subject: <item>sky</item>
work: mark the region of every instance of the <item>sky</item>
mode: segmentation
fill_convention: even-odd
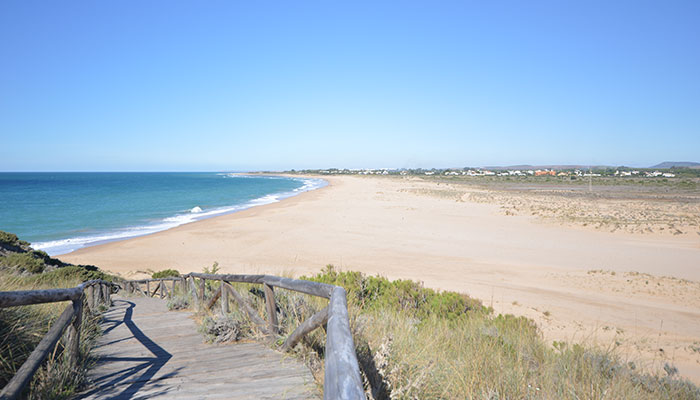
[[[167,171],[272,170],[314,168],[418,168],[526,164],[560,164],[648,166],[664,161],[700,161],[700,1],[592,1],[317,1],[76,1],[46,2],[3,0],[0,4],[0,171]]]

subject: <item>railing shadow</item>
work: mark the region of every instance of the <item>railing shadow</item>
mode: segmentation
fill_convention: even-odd
[[[85,397],[99,393],[101,398],[131,398],[148,383],[149,391],[148,397],[167,392],[164,388],[160,393],[156,392],[162,385],[151,381],[157,372],[172,358],[171,354],[161,347],[142,332],[132,319],[135,303],[124,300],[114,300],[114,306],[129,305],[124,313],[123,320],[105,320],[112,324],[107,330],[111,330],[122,324],[127,327],[135,339],[153,355],[153,357],[99,357],[98,363],[111,362],[142,362],[138,365],[133,365],[108,375],[102,376],[94,380],[95,388],[80,396]],[[179,369],[162,376],[158,380],[166,379],[177,375]],[[130,382],[121,392],[119,386]]]

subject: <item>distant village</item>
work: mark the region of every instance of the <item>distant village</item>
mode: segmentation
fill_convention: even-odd
[[[478,177],[496,176],[507,177],[525,177],[529,176],[542,177],[615,177],[623,178],[628,177],[653,178],[673,178],[677,176],[678,170],[674,169],[668,170],[642,169],[614,168],[606,168],[586,170],[582,169],[563,169],[559,170],[550,168],[536,169],[510,169],[462,168],[432,169],[406,169],[388,168],[366,169],[340,169],[332,168],[317,170],[287,171],[294,173],[311,173],[329,175],[339,174],[348,175],[366,175],[435,176],[455,176]],[[683,172],[699,175],[697,170],[682,168]]]

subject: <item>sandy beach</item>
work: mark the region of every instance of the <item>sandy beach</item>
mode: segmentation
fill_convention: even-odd
[[[466,293],[493,307],[496,312],[529,316],[537,322],[547,340],[580,341],[618,348],[629,359],[641,359],[657,368],[672,362],[681,374],[700,384],[700,236],[693,231],[680,235],[601,230],[556,223],[528,213],[505,213],[498,201],[483,201],[486,190],[410,178],[337,176],[329,179],[330,186],[276,203],[189,224],[147,236],[87,248],[59,257],[71,263],[93,264],[126,277],[138,277],[140,271],[174,268],[182,272],[199,271],[217,261],[226,273],[314,274],[328,263],[347,270],[422,281],[428,287]]]

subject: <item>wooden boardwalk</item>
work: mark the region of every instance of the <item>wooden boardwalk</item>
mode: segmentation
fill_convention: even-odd
[[[156,398],[179,399],[300,399],[318,398],[318,391],[308,368],[296,360],[256,343],[243,343],[212,345],[203,342],[203,336],[197,330],[191,312],[168,312],[165,300],[153,298],[113,296],[113,307],[106,313],[102,324],[104,335],[99,339],[96,351],[99,361],[91,370],[89,376],[92,385],[90,389],[77,398],[86,399],[147,399]]]

